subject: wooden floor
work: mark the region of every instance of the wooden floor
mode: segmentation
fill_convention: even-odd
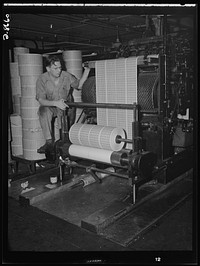
[[[4,236],[5,243],[3,261],[17,263],[28,262],[41,262],[90,263],[94,262],[99,263],[128,263],[135,264],[143,262],[149,264],[153,263],[157,260],[173,262],[195,262],[194,229],[193,196],[189,197],[168,214],[161,222],[155,225],[141,237],[137,239],[127,247],[125,247],[112,241],[61,219],[32,206],[23,206],[15,199],[8,197],[8,201],[6,205],[6,212]]]
[[[140,239],[133,243],[127,248],[124,247],[90,232],[60,219],[56,217],[43,212],[36,208],[31,206],[27,207],[23,207],[16,201],[12,199],[8,199],[8,251],[6,260],[14,262],[45,262],[53,261],[57,262],[65,260],[66,261],[76,262],[95,259],[103,259],[107,261],[131,261],[135,262],[138,260],[143,261],[143,252],[152,261],[156,254],[167,261],[172,259],[170,256],[171,252],[178,251],[183,255],[178,254],[175,259],[183,262],[189,259],[193,252],[192,242],[193,238],[192,227],[192,199],[190,198],[166,217],[165,221],[153,228]],[[107,251],[112,254],[114,251],[115,257],[107,257]],[[55,257],[52,252],[59,252],[60,255]],[[31,254],[26,254],[26,252],[31,252]]]

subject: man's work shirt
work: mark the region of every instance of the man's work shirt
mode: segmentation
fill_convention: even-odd
[[[71,87],[75,89],[78,88],[79,82],[79,80],[73,75],[68,72],[64,71],[62,71],[60,76],[59,78],[59,82],[56,86],[54,83],[51,79],[48,72],[43,73],[38,79],[36,83],[36,99],[38,100],[39,98],[51,101],[55,101],[61,99],[67,100],[68,95]]]

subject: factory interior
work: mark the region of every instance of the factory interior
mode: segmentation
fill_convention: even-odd
[[[82,263],[144,263],[141,265],[172,261],[174,263],[196,263],[197,249],[197,222],[196,218],[197,176],[196,134],[197,124],[197,39],[197,6],[159,7],[70,7],[35,7],[9,6],[4,5],[3,16],[3,50],[3,59],[8,69],[3,69],[8,101],[6,105],[8,113],[3,123],[6,130],[5,147],[8,157],[4,156],[2,165],[7,166],[3,181],[4,189],[5,228],[2,233],[5,240],[4,249],[4,260],[16,263],[45,261],[58,263],[60,259],[65,262]],[[46,149],[44,153],[39,153],[38,149],[46,143],[38,112],[40,104],[36,96],[39,77],[48,70],[44,61],[55,54],[61,62],[62,72],[68,72],[81,81],[84,70],[90,71],[80,89],[70,88],[74,100],[63,99],[68,106],[61,114],[61,127],[57,116],[52,119],[51,126],[53,145],[51,149]]]

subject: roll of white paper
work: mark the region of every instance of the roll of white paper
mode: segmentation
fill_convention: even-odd
[[[110,156],[111,158],[112,151],[95,148],[91,147],[81,146],[73,144],[69,147],[69,154],[76,157],[83,158],[95,161],[97,161],[111,164]]]
[[[124,143],[123,142],[119,143],[118,144],[116,140],[117,136],[122,137],[120,138],[125,138],[125,131],[121,128],[107,127],[95,125],[87,124],[76,123],[70,128],[69,135],[70,141],[74,144],[79,145],[97,148],[107,150],[118,151],[122,149],[124,145]]]

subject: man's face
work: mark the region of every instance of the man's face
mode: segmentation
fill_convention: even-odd
[[[52,75],[54,78],[58,78],[60,75],[62,70],[61,65],[62,64],[58,61],[54,62],[50,67],[47,67],[47,70],[51,76]]]

